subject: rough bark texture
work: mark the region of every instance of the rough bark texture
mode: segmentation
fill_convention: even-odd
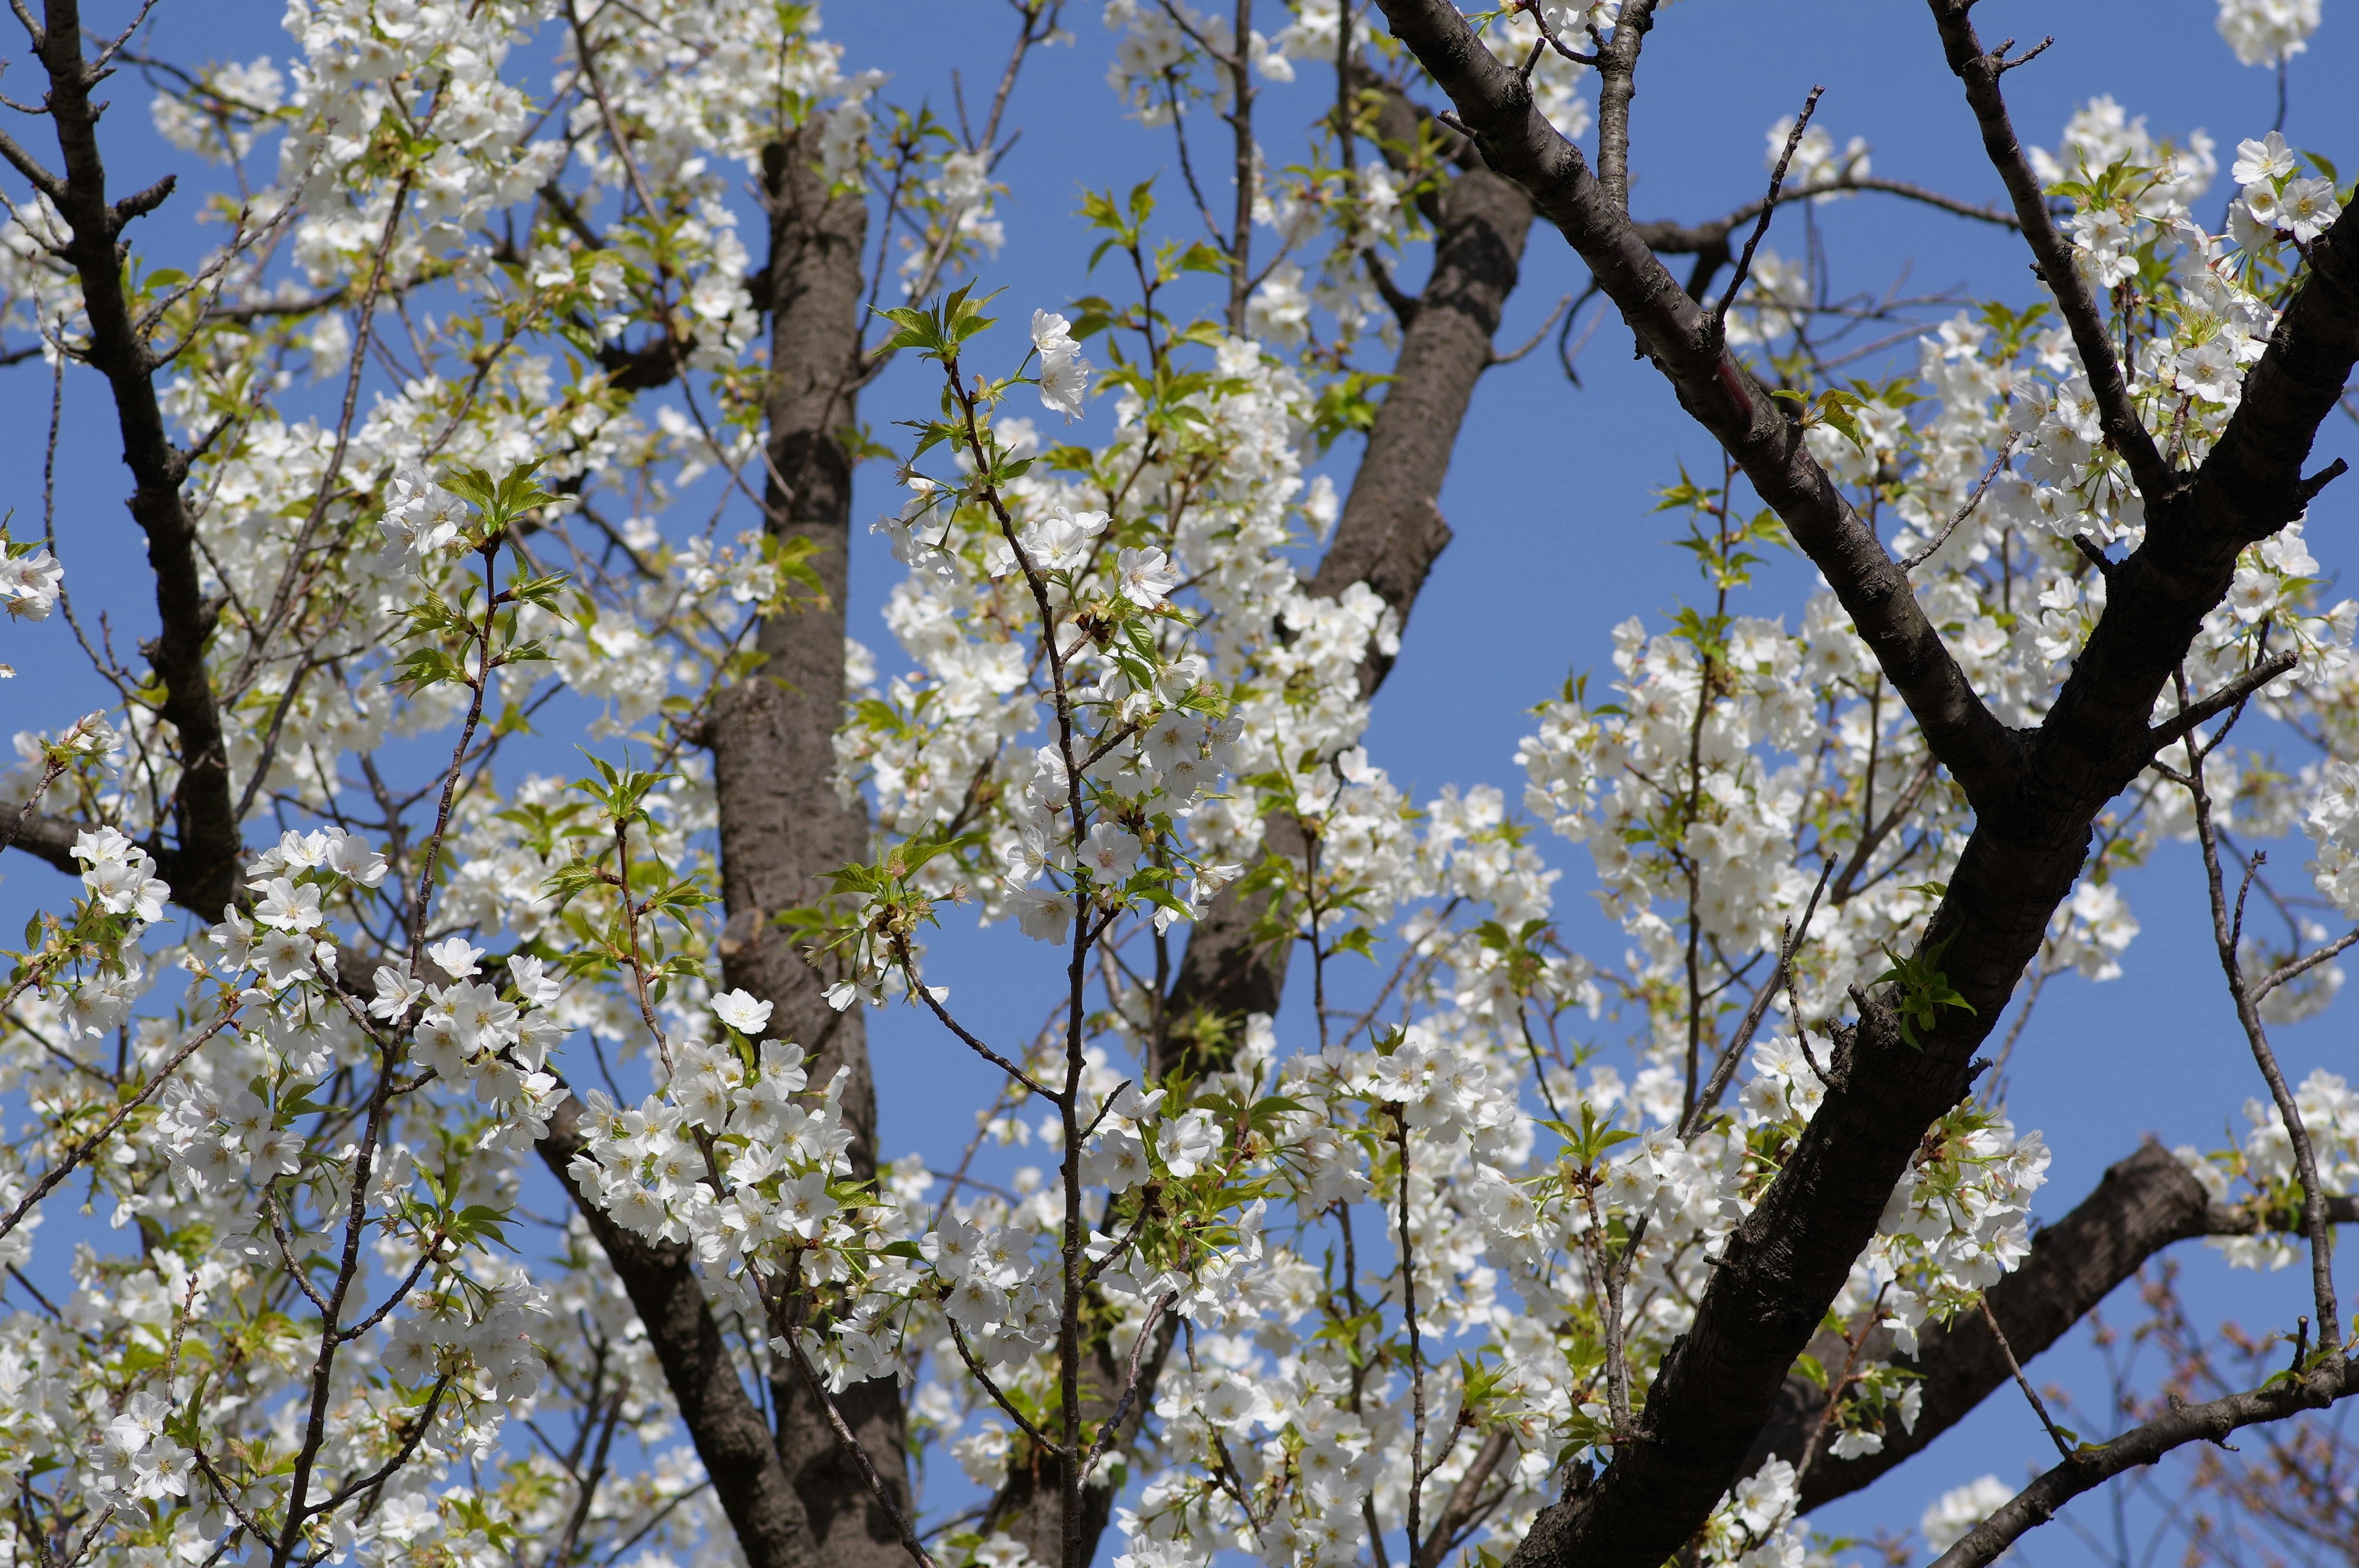
[[[766,270],[771,326],[766,509],[772,533],[811,540],[826,600],[765,622],[756,638],[766,663],[718,697],[707,729],[714,761],[726,925],[721,959],[724,982],[775,1004],[766,1033],[806,1047],[815,1086],[848,1071],[843,1103],[856,1178],[875,1171],[875,1095],[860,1007],[838,1013],[825,1002],[826,978],[775,923],[780,913],[822,901],[831,871],[867,857],[865,811],[842,802],[834,790],[832,739],[842,711],[844,627],[853,461],[842,437],[853,427],[858,378],[865,204],[857,193],[831,198],[807,147],[790,141],[766,153],[764,194],[771,228]],[[893,1568],[904,1559],[897,1533],[799,1378],[772,1383],[778,1451],[807,1510],[818,1562],[829,1568]],[[837,1402],[886,1484],[908,1504],[903,1411],[897,1384],[886,1379],[851,1387]]]
[[[2148,715],[2206,614],[2226,592],[2237,552],[2297,517],[2307,499],[2299,467],[2359,352],[2359,219],[2348,214],[2313,245],[2310,265],[2219,446],[2200,470],[2148,495],[2147,542],[2110,574],[2109,606],[2044,724],[2027,734],[2006,729],[1984,705],[1919,605],[1906,577],[1810,455],[1799,427],[1736,358],[1599,186],[1580,152],[1548,125],[1520,75],[1491,54],[1446,0],[1379,0],[1394,32],[1450,95],[1491,166],[1516,179],[1584,259],[1685,409],[1719,440],[1827,579],[1940,759],[1975,806],[1976,826],[1920,947],[1973,1011],[1952,1010],[1914,1046],[1903,1041],[1889,1005],[1871,999],[1833,1054],[1829,1094],[1785,1168],[1730,1240],[1690,1329],[1667,1356],[1639,1424],[1605,1475],[1542,1512],[1514,1560],[1516,1567],[1653,1568],[1680,1551],[1734,1480],[1772,1412],[1784,1379],[1875,1229],[1884,1201],[1927,1128],[1966,1093],[1974,1055],[2082,869],[2093,816],[2151,761]],[[1946,33],[1963,20],[1953,0],[1933,0]]]
[[[675,1244],[651,1244],[616,1224],[578,1187],[568,1165],[585,1146],[580,1131],[581,1101],[570,1098],[559,1105],[537,1147],[545,1164],[574,1201],[623,1283],[645,1327],[688,1432],[750,1568],[819,1568],[825,1562],[814,1548],[813,1522],[788,1476],[760,1411],[752,1401],[691,1267],[690,1249]]]

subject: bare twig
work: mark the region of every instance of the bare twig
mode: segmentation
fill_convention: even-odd
[[[2195,703],[2184,706],[2170,719],[2148,731],[2152,751],[2158,752],[2190,734],[2197,726],[2227,710],[2241,707],[2267,684],[2296,667],[2299,659],[2290,652],[2280,651],[2225,683],[2219,690]]]
[[[1922,548],[1901,561],[1901,570],[1909,573],[1932,557],[1978,507],[1990,487],[2006,466],[2020,438],[2020,432],[2010,431],[1997,456],[1994,460],[1968,500],[1951,519],[1939,535]]]
[[[1984,1295],[1977,1298],[1977,1305],[2017,1384],[2028,1401],[2060,1454],[2069,1462],[2074,1458],[2074,1448],[2056,1424],[2038,1394],[2025,1374]]]
[[[1713,342],[1725,342],[1725,317],[1748,278],[1757,247],[1770,227],[1785,177],[1824,89],[1822,85],[1813,85],[1801,112],[1791,129],[1776,165],[1761,211],[1737,260],[1734,274],[1710,321]]]
[[[1794,957],[1807,938],[1810,925],[1836,866],[1832,857],[1826,860],[1798,928],[1788,922],[1782,931],[1777,965],[1756,994],[1742,1024],[1716,1065],[1713,1073],[1680,1129],[1681,1140],[1692,1139],[1711,1116],[1777,993],[1790,972]],[[1801,1023],[1798,1013],[1795,1021],[1798,1030]]]

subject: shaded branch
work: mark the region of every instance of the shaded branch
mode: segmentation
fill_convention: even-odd
[[[2020,228],[2035,257],[2038,275],[2056,298],[2091,384],[2107,445],[2122,456],[2142,494],[2151,503],[2168,494],[2178,480],[2135,408],[2104,318],[2079,266],[2071,245],[2057,228],[2044,191],[2016,135],[1998,83],[2003,72],[2032,56],[2011,62],[1984,51],[1968,16],[1973,0],[1930,0],[1949,65],[1964,85],[1967,100],[1979,124],[1985,151],[2006,189]]]

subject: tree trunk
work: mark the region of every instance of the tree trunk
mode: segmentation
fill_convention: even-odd
[[[807,1049],[814,1087],[848,1073],[842,1098],[855,1178],[872,1178],[876,1168],[875,1090],[860,1006],[838,1012],[826,1003],[827,978],[775,923],[781,912],[821,903],[832,871],[868,857],[865,809],[836,793],[832,741],[842,715],[853,458],[842,438],[853,424],[859,371],[865,200],[858,193],[831,195],[800,137],[766,152],[764,196],[770,221],[766,306],[771,317],[765,507],[772,534],[810,540],[825,600],[765,621],[756,640],[766,663],[719,696],[707,730],[713,756],[726,925],[721,950],[723,981],[775,1004],[766,1033]],[[904,1555],[897,1532],[799,1378],[772,1382],[778,1453],[804,1504],[822,1568],[898,1568]],[[897,1385],[886,1379],[853,1386],[836,1401],[885,1482],[908,1506],[904,1414]]]

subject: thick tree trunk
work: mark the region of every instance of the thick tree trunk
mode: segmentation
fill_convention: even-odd
[[[831,871],[868,855],[866,814],[835,791],[832,739],[842,716],[852,462],[843,437],[853,425],[859,370],[864,200],[857,193],[831,196],[800,140],[772,146],[764,159],[771,240],[766,272],[771,328],[765,505],[772,533],[811,540],[825,600],[766,621],[756,634],[763,666],[720,695],[707,730],[713,756],[726,921],[722,957],[723,981],[775,1004],[767,1033],[809,1051],[814,1087],[847,1073],[843,1099],[856,1177],[875,1173],[875,1097],[861,1007],[837,1012],[826,1003],[827,978],[776,924],[780,913],[822,901]],[[806,1509],[823,1568],[897,1568],[904,1555],[897,1532],[799,1378],[773,1381],[778,1452]],[[886,1484],[908,1505],[904,1414],[897,1384],[882,1379],[848,1389],[837,1402]]]

